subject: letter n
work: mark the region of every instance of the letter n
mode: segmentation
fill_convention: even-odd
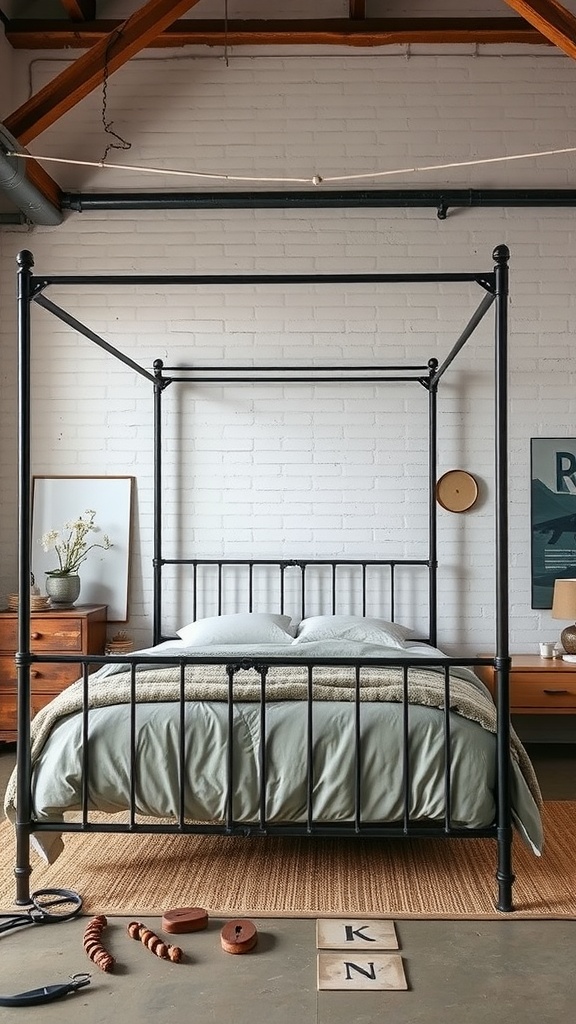
[[[376,980],[376,976],[374,963],[369,961],[367,970],[359,965],[348,961],[343,961],[346,969],[346,980],[352,980],[352,976],[351,971],[354,970],[360,974],[371,980]]]

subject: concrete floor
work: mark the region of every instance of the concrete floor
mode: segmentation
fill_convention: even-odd
[[[211,920],[208,931],[177,937],[186,955],[185,963],[173,964],[157,959],[125,935],[127,918],[110,918],[105,940],[118,962],[114,975],[101,974],[87,959],[81,947],[85,918],[50,928],[33,927],[2,936],[1,995],[65,981],[72,974],[90,970],[91,985],[54,1003],[17,1010],[21,1024],[34,1020],[47,1024],[81,1015],[85,1024],[105,1024],[182,1019],[206,1022],[232,1020],[234,1024],[293,1024],[294,1019],[303,1024],[362,1024],[388,1020],[398,1024],[491,1024],[497,1015],[500,1024],[554,1024],[573,1021],[576,998],[576,976],[572,943],[576,943],[576,921],[556,922],[504,921],[500,922],[398,921],[397,928],[409,989],[401,992],[317,992],[315,922],[311,920],[258,919],[259,945],[247,956],[231,956],[221,951],[218,932],[224,921]],[[576,799],[576,750],[566,746],[535,746],[530,750],[546,799]],[[8,748],[0,756],[0,787],[2,791],[15,754]],[[13,1009],[0,1007],[0,1021],[12,1019]],[[160,919],[149,918],[145,924],[159,930]]]

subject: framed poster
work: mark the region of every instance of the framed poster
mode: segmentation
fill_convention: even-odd
[[[532,438],[531,443],[531,524],[532,608],[538,609],[551,608],[554,583],[555,579],[564,577],[571,578],[576,576],[576,439],[562,438]]]
[[[93,477],[37,476],[33,478],[31,563],[36,582],[43,593],[45,588],[45,573],[58,567],[58,559],[53,543],[46,552],[42,545],[42,538],[52,531],[57,531],[63,539],[70,533],[64,525],[80,518],[86,519],[86,511],[94,511],[94,522],[99,531],[87,534],[87,543],[100,543],[106,535],[111,542],[111,547],[96,547],[90,551],[78,570],[81,581],[80,604],[107,604],[109,622],[126,622],[128,618],[128,593],[133,477]]]

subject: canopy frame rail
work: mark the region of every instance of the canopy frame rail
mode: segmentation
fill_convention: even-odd
[[[437,462],[437,394],[439,381],[494,302],[496,307],[494,337],[495,359],[495,444],[496,520],[495,543],[496,581],[496,654],[494,660],[498,681],[497,777],[498,910],[512,911],[512,841],[509,682],[508,597],[507,426],[508,246],[499,244],[493,251],[494,267],[491,272],[441,272],[354,274],[245,274],[223,275],[155,274],[33,275],[34,255],[26,249],[18,253],[18,346],[19,350],[18,469],[18,572],[20,597],[18,615],[18,741],[17,760],[18,776],[15,871],[18,903],[28,903],[30,834],[34,829],[31,800],[30,719],[30,671],[33,658],[30,645],[31,497],[31,301],[37,304],[153,384],[154,460],[154,634],[160,635],[162,568],[162,392],[183,377],[190,382],[210,383],[208,369],[190,368],[191,377],[178,367],[171,368],[175,376],[166,376],[161,360],[156,360],[151,373],[43,294],[51,285],[88,287],[276,285],[368,284],[475,283],[488,292],[442,364],[432,357],[426,367],[296,367],[283,369],[282,383],[309,381],[414,381],[428,390],[429,452],[428,459],[429,509],[428,549],[431,643],[435,643],[437,624],[437,520],[435,494]],[[254,383],[259,380],[273,380],[262,367],[256,377],[237,367],[224,374],[217,382]]]

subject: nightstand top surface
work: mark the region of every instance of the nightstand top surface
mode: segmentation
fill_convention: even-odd
[[[544,658],[535,653],[533,654],[515,654],[511,655],[511,670],[529,670],[532,672],[536,672],[540,671],[545,672],[572,672],[576,670],[576,662],[567,662],[560,658]],[[488,655],[482,654],[481,657],[490,657],[493,655]]]
[[[37,618],[45,616],[51,618],[64,616],[68,617],[76,615],[86,615],[107,609],[107,605],[94,604],[92,605],[75,605],[65,609],[44,609],[37,611],[31,612],[31,617]],[[0,614],[2,616],[16,617],[19,612],[8,609],[1,609]]]

